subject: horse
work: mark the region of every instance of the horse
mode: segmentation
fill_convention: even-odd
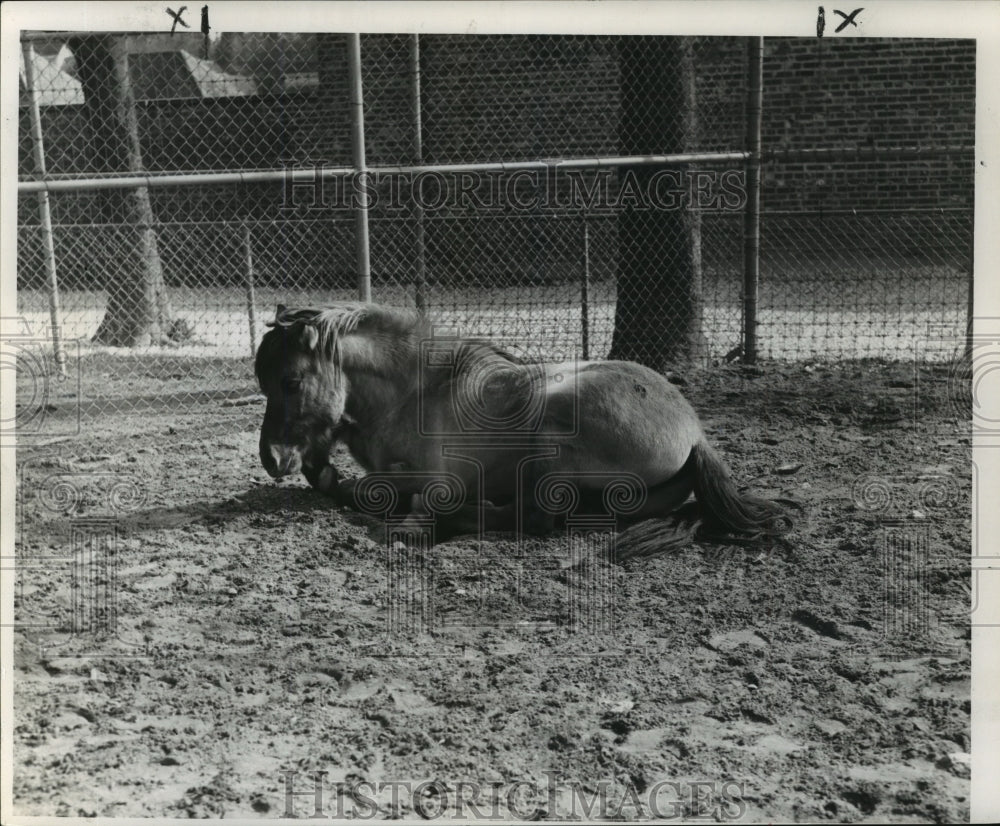
[[[683,513],[684,539],[700,528],[750,540],[781,535],[790,525],[786,509],[778,502],[739,492],[724,461],[708,442],[695,411],[674,383],[650,368],[628,361],[533,362],[518,358],[487,340],[437,335],[428,317],[417,311],[367,303],[343,302],[327,306],[290,309],[280,304],[255,356],[255,374],[267,404],[258,444],[262,466],[275,479],[301,472],[311,485],[343,505],[357,507],[367,478],[390,481],[399,512],[425,513],[433,480],[451,483],[451,505],[442,508],[443,536],[476,530],[540,534],[550,530],[573,508],[613,509],[617,525]],[[357,481],[340,479],[330,454],[340,441],[369,476]]]

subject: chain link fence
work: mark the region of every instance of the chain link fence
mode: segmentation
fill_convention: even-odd
[[[228,33],[208,40],[198,35],[34,35],[24,39],[21,74],[18,228],[18,311],[32,340],[51,350],[53,333],[74,344],[82,392],[94,410],[136,407],[152,399],[189,402],[254,392],[248,360],[277,304],[319,304],[358,296],[357,213],[367,211],[372,300],[424,308],[447,327],[492,338],[537,359],[627,357],[663,366],[681,349],[706,361],[740,358],[745,320],[744,251],[749,58],[746,38],[362,35],[360,67],[367,174],[358,176],[352,117],[350,37],[338,34]],[[913,341],[944,330],[955,339],[966,331],[971,270],[974,50],[962,41],[933,42],[938,70],[910,76],[930,48],[923,41],[827,43],[781,38],[764,45],[763,206],[757,324],[762,359],[913,358]],[[894,147],[928,141],[955,148],[928,158],[894,160]],[[802,160],[796,150],[835,149],[842,154]],[[653,155],[684,156],[687,162],[649,162]],[[867,75],[843,68],[864,63]],[[927,99],[947,101],[943,113]],[[48,194],[30,187],[46,180]]]

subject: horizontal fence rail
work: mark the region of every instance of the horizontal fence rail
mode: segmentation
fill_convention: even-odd
[[[125,189],[141,186],[158,187],[225,185],[282,182],[308,182],[346,177],[355,174],[367,174],[371,176],[476,173],[508,173],[524,171],[555,172],[563,170],[615,169],[621,167],[670,166],[700,163],[704,164],[743,163],[750,154],[745,152],[722,153],[682,153],[663,155],[596,158],[571,158],[536,161],[518,161],[483,163],[366,166],[360,173],[355,167],[343,167],[306,169],[299,167],[241,172],[223,172],[180,175],[153,175],[89,178],[48,179],[18,182],[18,193]]]
[[[155,174],[92,178],[63,178],[49,177],[38,180],[23,180],[18,182],[18,193],[96,190],[117,188],[227,185],[277,182],[297,179],[307,181],[319,179],[327,180],[359,174],[354,167],[320,167],[314,170],[297,167],[235,172],[209,172],[183,175]],[[367,166],[365,172],[372,175],[415,175],[431,173],[454,174],[465,172],[496,172],[580,170],[643,166],[667,166],[695,164],[745,163],[751,155],[748,151],[595,158],[570,158],[536,161],[516,161],[487,163],[391,165]],[[853,160],[888,158],[897,160],[944,157],[972,154],[975,148],[966,146],[936,147],[839,147],[804,149],[775,149],[762,151],[762,159],[766,161]]]

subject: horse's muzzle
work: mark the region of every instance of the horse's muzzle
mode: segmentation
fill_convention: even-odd
[[[261,459],[266,472],[273,478],[277,479],[297,473],[302,469],[301,457],[297,451],[272,445],[268,449],[261,449]]]

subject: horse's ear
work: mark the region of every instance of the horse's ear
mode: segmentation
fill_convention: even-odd
[[[272,327],[280,326],[287,311],[285,304],[277,304],[274,321],[266,322],[265,326]]]
[[[302,342],[310,352],[311,351],[315,350],[319,341],[319,333],[316,327],[310,324],[304,324],[302,330]]]

